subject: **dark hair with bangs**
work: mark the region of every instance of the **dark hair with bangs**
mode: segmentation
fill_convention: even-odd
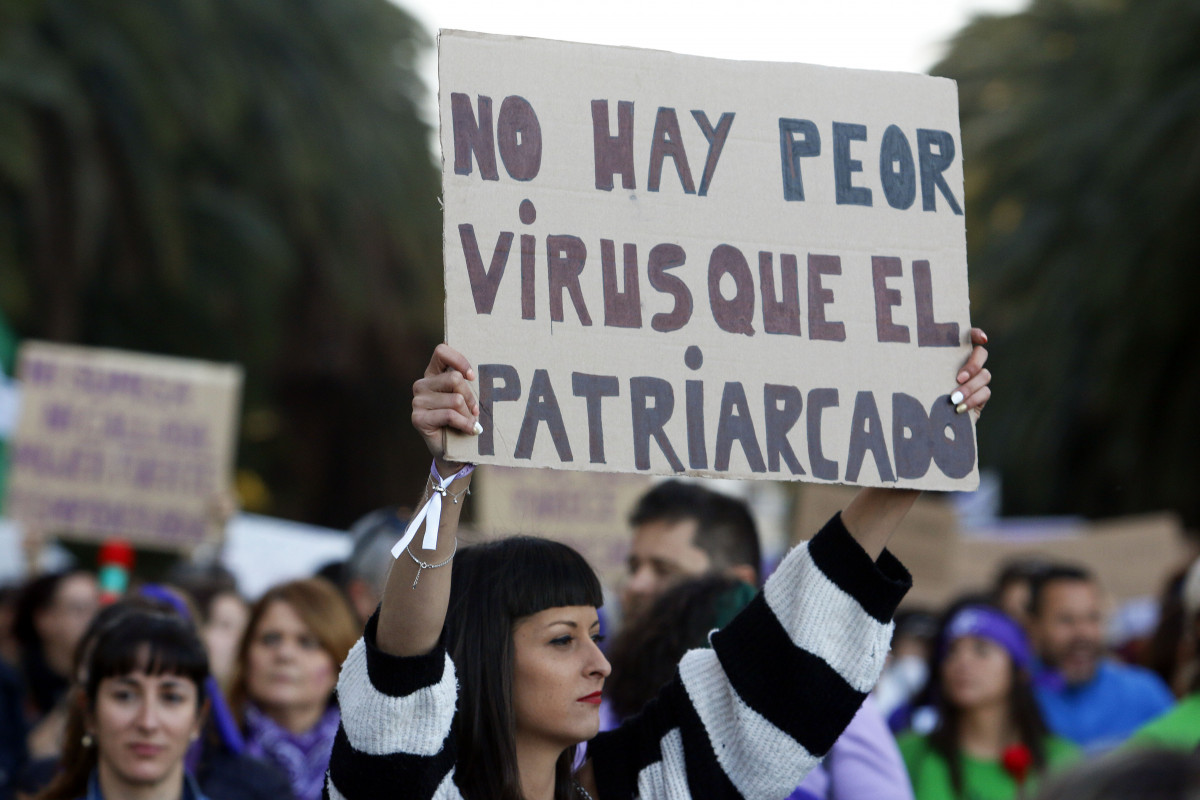
[[[205,681],[209,674],[207,653],[190,623],[175,614],[124,601],[105,610],[107,619],[93,626],[90,648],[80,668],[83,673],[83,692],[70,707],[61,762],[62,771],[35,800],[68,800],[86,795],[88,778],[98,762],[99,740],[87,748],[82,744],[80,733],[85,730],[84,715],[95,710],[100,683],[105,679],[140,672],[150,675],[176,675],[195,684],[197,713],[202,709],[206,700]]]
[[[89,708],[94,708],[100,682],[104,679],[139,672],[154,676],[175,674],[196,684],[198,708],[205,702],[205,681],[209,673],[207,654],[190,624],[176,616],[142,611],[132,611],[117,619],[109,629],[100,632],[88,662],[84,688]]]
[[[460,744],[455,780],[466,800],[523,800],[515,750],[515,724],[512,695],[514,660],[512,629],[521,619],[549,608],[568,606],[603,606],[600,581],[583,556],[565,544],[524,535],[473,546],[461,550],[454,561],[448,611],[443,634],[445,646],[454,663],[460,687],[457,721]],[[555,800],[571,798],[571,774],[576,748],[570,747],[560,756],[556,768]]]

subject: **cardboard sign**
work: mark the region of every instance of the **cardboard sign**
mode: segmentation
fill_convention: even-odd
[[[213,512],[220,493],[229,491],[242,375],[237,366],[39,342],[26,342],[19,352],[18,373],[22,388],[21,411],[13,439],[6,508],[10,516],[45,533],[90,541],[119,535],[141,546],[185,551],[206,540],[220,536],[221,523]]]
[[[925,495],[918,500],[889,542],[888,549],[911,570],[914,585],[903,601],[906,607],[941,608],[966,593],[988,592],[1003,565],[1016,559],[1031,558],[1083,566],[1097,577],[1102,588],[1113,600],[1122,603],[1157,593],[1173,571],[1189,564],[1195,557],[1180,519],[1171,513],[1142,514],[1091,521],[1075,518],[1050,517],[1029,519],[1013,518],[998,521],[996,527],[964,530],[955,508],[941,496]],[[849,503],[854,491],[841,487],[805,487],[797,504],[793,524],[793,541],[810,539],[826,520]]]
[[[735,62],[632,49],[442,31],[439,50],[447,341],[475,364],[484,431],[478,438],[449,435],[449,457],[483,463],[588,470],[777,479],[962,490],[978,485],[972,415],[955,413],[949,399],[970,346],[961,152],[955,84],[943,78],[787,64]]]
[[[557,471],[487,467],[477,470],[473,491],[475,495],[476,526],[484,535],[497,536],[519,534],[534,535],[566,543],[584,555],[607,586],[616,586],[624,579],[630,542],[628,517],[638,500],[651,486],[651,480],[642,476],[613,474],[589,475]]]

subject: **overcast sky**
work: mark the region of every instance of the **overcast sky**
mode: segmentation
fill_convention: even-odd
[[[941,57],[948,39],[974,15],[982,13],[1010,13],[1026,6],[1026,0],[811,0],[734,0],[728,3],[711,0],[604,0],[598,3],[551,0],[400,0],[431,32],[441,28],[530,36],[580,42],[640,47],[721,58],[801,62],[833,66],[923,73]],[[431,52],[421,70],[431,92],[426,118],[436,122],[436,57]]]

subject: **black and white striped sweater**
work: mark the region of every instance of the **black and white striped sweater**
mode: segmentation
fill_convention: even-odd
[[[722,630],[712,635],[712,649],[686,653],[674,678],[639,715],[588,743],[600,800],[672,800],[696,797],[776,800],[790,794],[840,735],[877,679],[889,647],[892,613],[912,582],[906,570],[889,552],[873,563],[835,516],[813,539],[792,549],[757,598]],[[454,778],[456,752],[454,722],[457,687],[453,662],[440,647],[426,656],[397,658],[374,647],[375,617],[343,665],[338,685],[342,724],[334,744],[325,791],[329,800],[374,800],[392,797],[438,800],[462,800]]]

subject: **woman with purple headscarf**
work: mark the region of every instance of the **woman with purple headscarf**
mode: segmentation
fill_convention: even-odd
[[[1079,756],[1072,745],[1049,734],[1040,715],[1031,687],[1032,652],[1021,628],[1000,610],[984,605],[965,605],[952,610],[940,640],[931,679],[935,682],[933,695],[939,721],[928,735],[908,734],[898,739],[917,800],[952,800],[959,797],[975,800],[1006,800],[1032,796],[1034,786],[1042,773],[1073,761]]]

